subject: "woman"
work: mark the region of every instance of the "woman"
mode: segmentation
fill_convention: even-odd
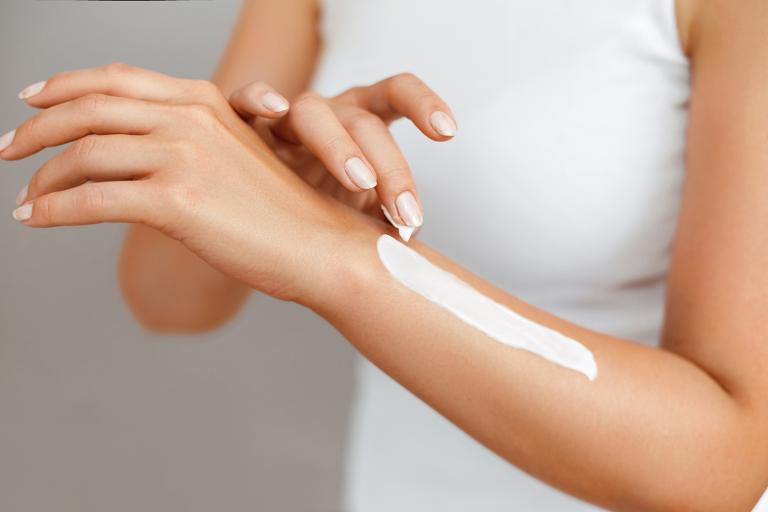
[[[537,308],[458,266],[420,240],[408,245],[496,302],[585,346],[600,369],[594,381],[526,351],[507,347],[401,283],[384,267],[376,246],[382,232],[396,233],[371,215],[372,191],[363,193],[344,165],[355,155],[375,176],[378,197],[398,223],[407,223],[395,199],[411,185],[405,166],[394,166],[399,186],[387,171],[400,155],[370,118],[405,111],[425,134],[440,141],[446,138],[431,121],[435,110],[451,115],[446,105],[411,77],[342,95],[323,107],[317,96],[300,97],[283,121],[254,123],[294,167],[293,173],[240,121],[215,88],[120,66],[60,74],[26,95],[29,103],[44,110],[3,140],[2,159],[20,159],[48,145],[79,141],[37,171],[14,216],[31,227],[114,221],[140,222],[127,241],[122,271],[129,303],[144,322],[160,330],[213,328],[233,314],[250,287],[307,306],[326,318],[372,363],[509,463],[574,497],[615,510],[750,510],[768,482],[766,342],[762,327],[768,308],[765,228],[768,154],[765,149],[768,103],[764,66],[768,45],[762,36],[768,13],[759,0],[729,1],[614,0],[590,3],[520,1],[444,6],[444,2],[362,2],[328,6],[326,60],[317,79],[321,91],[340,81],[366,80],[409,67],[440,88],[461,120],[463,140],[426,152],[405,140],[426,210],[424,236]],[[582,510],[588,507],[529,481],[470,442],[368,366],[363,369],[350,471],[350,506],[357,510]],[[216,80],[227,93],[256,78],[268,81],[290,98],[306,87],[317,50],[311,4],[249,3]],[[231,104],[242,115],[279,116],[281,108],[260,84],[235,92]],[[304,143],[340,182],[336,187],[317,173],[316,162],[301,166],[285,140]],[[176,270],[158,294],[159,269],[171,262]],[[331,125],[336,143],[316,144]],[[404,82],[422,93],[398,96]],[[659,330],[660,349],[629,341],[654,341]],[[269,51],[255,52],[261,36],[270,42]],[[361,116],[369,121],[368,130],[351,128]]]

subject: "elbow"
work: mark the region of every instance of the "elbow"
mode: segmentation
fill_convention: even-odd
[[[756,489],[734,489],[730,488],[718,489],[706,489],[702,486],[697,489],[696,495],[684,500],[677,498],[670,499],[660,506],[653,508],[653,510],[661,512],[746,512],[752,511],[766,488]]]
[[[144,329],[149,332],[156,334],[201,334],[214,331],[227,323],[231,315],[217,317],[209,315],[182,315],[169,312],[161,312],[149,310],[136,305],[131,305],[129,301],[129,309],[137,322]]]
[[[628,507],[627,510],[657,512],[751,512],[765,491],[768,483],[768,443],[758,438],[765,429],[751,428],[732,430],[726,439],[699,441],[698,453],[690,453],[682,464],[673,463],[675,456],[670,454],[668,470],[673,472],[655,480],[659,485],[654,492],[648,492],[644,506]]]
[[[746,486],[742,485],[734,486],[729,485],[710,487],[703,483],[692,482],[692,490],[688,493],[682,492],[678,495],[661,500],[646,510],[650,512],[751,512],[765,490],[765,486]],[[712,471],[729,471],[726,466],[718,468],[713,464]]]
[[[214,305],[212,301],[194,300],[187,298],[176,300],[169,298],[159,301],[157,297],[151,298],[129,294],[124,288],[124,300],[134,319],[147,331],[158,334],[200,334],[213,331],[228,323],[239,310],[242,302],[236,304],[232,303],[223,308],[221,303]]]
[[[628,465],[615,461],[609,466],[611,473],[607,481],[598,484],[596,504],[621,512],[750,512],[761,498],[768,483],[768,439],[765,434],[768,423],[768,409],[754,403],[748,403],[729,397],[719,408],[691,409],[682,413],[679,422],[666,422],[642,451],[642,456]]]
[[[138,323],[147,331],[160,334],[198,334],[214,331],[229,322],[241,308],[248,296],[248,289],[244,287],[227,290],[225,294],[220,290],[207,290],[177,289],[162,287],[158,289],[147,286],[136,286],[135,282],[127,281],[121,277],[120,282],[123,298],[128,308]]]

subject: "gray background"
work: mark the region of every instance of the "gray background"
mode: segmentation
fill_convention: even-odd
[[[348,403],[352,394],[351,351],[329,326],[303,309],[254,295],[236,321],[214,334],[189,338],[161,337],[142,332],[123,305],[116,282],[115,264],[124,226],[112,225],[37,231],[17,225],[10,217],[16,194],[37,167],[54,153],[50,150],[26,161],[0,164],[0,243],[0,512],[83,512],[297,510],[338,510]],[[59,71],[122,61],[184,77],[208,78],[224,45],[239,2],[97,2],[2,0],[0,7],[0,46],[3,54],[0,83],[0,134],[13,128],[33,112],[15,97],[19,89]]]

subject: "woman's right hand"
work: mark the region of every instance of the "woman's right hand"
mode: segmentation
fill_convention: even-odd
[[[184,80],[134,67],[118,64],[104,67],[60,73],[48,80],[43,89],[25,100],[41,110],[0,140],[0,160],[19,160],[49,147],[73,143],[39,168],[20,195],[14,217],[28,227],[49,227],[114,222],[143,223],[182,243],[214,268],[252,287],[278,298],[300,302],[315,292],[334,290],[333,271],[342,264],[343,248],[359,229],[371,229],[371,220],[312,189],[276,158],[254,131],[237,116],[217,87],[208,82]]]
[[[428,137],[436,141],[448,141],[456,134],[456,124],[448,105],[418,78],[406,72],[365,87],[355,87],[329,99],[310,92],[300,95],[291,105],[271,87],[261,82],[252,83],[231,94],[230,104],[259,134],[283,161],[289,167],[310,185],[359,210],[377,217],[382,215],[379,203],[384,206],[392,224],[417,228],[423,223],[423,210],[408,163],[388,129],[389,124],[401,117],[407,117]]]

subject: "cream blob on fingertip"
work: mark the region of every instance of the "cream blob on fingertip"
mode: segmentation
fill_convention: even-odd
[[[593,354],[584,345],[552,329],[533,322],[481,293],[454,275],[434,265],[422,255],[387,235],[381,235],[377,242],[377,251],[382,264],[396,280],[411,290],[448,311],[461,320],[484,333],[495,340],[507,346],[531,352],[553,363],[585,375],[590,381],[596,379],[598,371]]]
[[[28,99],[38,94],[43,90],[47,83],[47,81],[42,81],[34,83],[28,86],[18,93],[18,98],[24,100]]]
[[[390,214],[387,208],[382,204],[381,207],[383,213],[388,222],[394,226],[398,231],[399,235],[403,241],[408,242],[418,228],[397,223]]]

